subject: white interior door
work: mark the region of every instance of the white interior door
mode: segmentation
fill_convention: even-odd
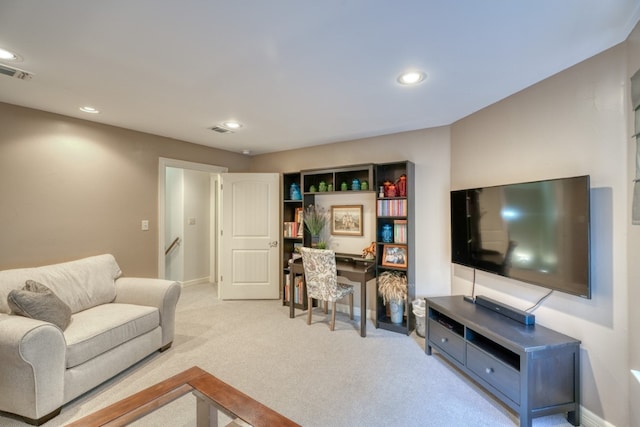
[[[220,299],[279,299],[279,293],[279,185],[279,173],[239,173],[235,174],[223,173],[220,177],[221,212],[219,216],[220,222],[220,235],[218,295]]]

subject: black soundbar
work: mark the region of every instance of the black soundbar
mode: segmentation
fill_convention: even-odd
[[[475,297],[475,303],[486,308],[517,321],[526,325],[535,325],[535,315],[515,308],[481,295]]]

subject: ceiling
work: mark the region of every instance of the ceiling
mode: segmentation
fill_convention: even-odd
[[[74,0],[1,0],[0,5],[0,46],[21,55],[22,62],[0,61],[34,74],[29,81],[0,75],[0,101],[237,152],[249,150],[252,155],[450,124],[625,40],[640,18],[640,0],[547,0],[525,1],[491,0],[269,0],[120,0],[98,1]],[[422,69],[428,77],[415,87],[400,86],[395,79],[406,69]],[[209,129],[230,118],[240,121],[244,126],[231,134],[219,134]],[[100,110],[100,114],[85,114],[78,108],[88,104]]]

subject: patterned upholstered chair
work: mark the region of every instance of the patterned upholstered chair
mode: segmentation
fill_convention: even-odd
[[[353,299],[354,287],[350,285],[339,282],[336,268],[335,253],[331,250],[316,249],[303,247],[301,250],[308,300],[308,308],[307,323],[311,325],[312,311],[312,299],[317,299],[325,304],[331,302],[331,317],[330,328],[333,332],[335,325],[336,301],[348,295],[349,301],[350,319],[353,319]]]

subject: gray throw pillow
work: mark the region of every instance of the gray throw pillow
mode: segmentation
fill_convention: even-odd
[[[52,323],[59,327],[60,329],[65,330],[69,324],[71,319],[71,308],[66,304],[52,291],[46,286],[32,280],[27,280],[24,287],[20,290],[12,290],[8,295],[7,301],[9,306],[14,314]]]

